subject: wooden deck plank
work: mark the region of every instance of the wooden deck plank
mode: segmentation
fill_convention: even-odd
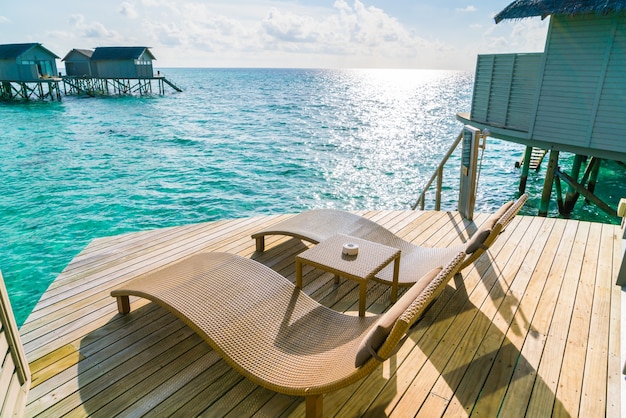
[[[550,230],[541,220],[536,219],[527,230],[528,234],[535,237],[532,244],[526,244],[526,252],[523,246],[518,246],[517,250],[504,267],[502,271],[504,277],[516,277],[507,290],[503,287],[494,286],[489,295],[492,303],[487,299],[480,310],[487,320],[474,320],[468,329],[461,348],[451,358],[430,395],[429,402],[435,402],[439,407],[425,405],[423,409],[429,413],[444,414],[444,413],[461,414],[460,409],[454,412],[446,411],[448,404],[453,400],[454,394],[472,363],[475,359],[480,361],[485,354],[494,352],[500,348],[495,342],[505,340],[510,341],[514,347],[520,347],[528,331],[528,322],[522,302],[525,296],[532,290],[530,286],[533,269],[537,264],[548,241]]]
[[[181,386],[174,393],[170,394],[157,405],[153,406],[149,411],[145,411],[145,415],[157,417],[167,416],[169,411],[175,411],[184,409],[190,412],[188,404],[190,399],[194,399],[198,394],[204,390],[208,382],[214,382],[213,385],[218,384],[225,388],[230,386],[224,383],[223,376],[228,372],[233,370],[223,361],[218,361],[198,373],[193,373],[187,377],[191,377]],[[199,413],[204,407],[200,407],[196,412]]]
[[[117,265],[110,265],[106,270],[96,272],[89,284],[76,286],[84,292],[88,292],[89,296],[86,299],[82,297],[82,293],[72,292],[73,296],[59,302],[63,307],[55,310],[55,315],[46,316],[45,326],[40,326],[26,331],[23,335],[23,342],[27,352],[33,347],[41,346],[58,341],[59,333],[52,331],[57,329],[56,323],[63,324],[66,332],[75,335],[79,335],[85,326],[89,327],[93,321],[98,320],[106,322],[118,312],[115,305],[110,302],[108,292],[113,288],[120,285],[130,275],[135,275],[143,274],[189,255],[195,252],[222,248],[230,241],[219,241],[219,245],[197,240],[191,243],[176,241],[172,243],[167,247],[160,247],[154,252],[142,251],[136,259],[122,262]],[[80,301],[75,304],[70,303],[75,297]],[[227,231],[233,227],[229,223]],[[146,243],[146,247],[150,248],[150,244]],[[99,308],[101,312],[94,310]]]
[[[90,379],[88,369],[94,367],[115,355],[120,350],[111,350],[112,346],[124,338],[135,341],[139,340],[148,333],[156,331],[156,326],[159,320],[167,313],[153,304],[142,308],[142,320],[149,321],[149,326],[140,321],[119,320],[113,321],[101,329],[97,330],[78,341],[74,341],[68,345],[78,348],[86,360],[81,366],[81,383],[88,383]],[[44,398],[48,401],[52,400],[47,395],[67,384],[73,385],[73,379],[77,373],[78,367],[74,365],[46,380],[39,385],[31,389],[31,400],[37,400]],[[106,345],[101,342],[106,335]],[[129,342],[122,345],[131,346]],[[157,325],[164,326],[164,322]]]
[[[608,374],[608,359],[610,319],[611,287],[614,281],[612,264],[613,254],[613,248],[609,244],[608,240],[600,240],[600,247],[597,268],[597,278],[595,285],[589,332],[589,334],[582,387],[582,397],[580,405],[580,416],[591,416],[598,411],[606,411]],[[595,227],[602,227],[598,223]]]
[[[411,358],[403,363],[402,367],[398,369],[398,374],[405,371],[411,376],[415,376],[425,363],[431,350],[426,342],[432,333],[431,343],[436,344],[444,335],[448,321],[452,320],[456,314],[463,311],[468,296],[461,290],[472,289],[479,284],[480,278],[476,274],[465,276],[465,271],[462,283],[468,287],[463,287],[452,301],[448,302],[443,294],[425,317],[411,334],[411,339],[417,342],[417,347],[411,354]],[[398,401],[404,396],[410,384],[414,382],[413,377],[404,377],[396,379],[401,383],[396,387],[387,384],[377,398],[377,403],[384,399],[387,406],[385,413],[390,413]],[[439,328],[432,328],[432,321],[438,318],[440,312],[444,318],[440,320]],[[418,409],[419,403],[412,395],[405,397],[417,404],[413,408]],[[499,255],[500,247],[496,245],[491,250]],[[421,335],[416,333],[422,323],[424,324]],[[420,383],[423,377],[421,372],[417,379]],[[507,233],[511,233],[514,229],[513,224]],[[375,377],[369,376],[365,382]],[[349,410],[342,410],[341,414]],[[346,415],[351,415],[348,411]],[[408,368],[405,364],[409,364]]]
[[[26,411],[27,415],[34,415],[43,412],[58,414],[65,413],[89,400],[144,365],[155,361],[155,353],[161,352],[170,348],[182,346],[181,341],[188,340],[196,345],[200,341],[190,329],[170,316],[169,318],[146,325],[145,330],[120,341],[116,344],[106,347],[102,351],[91,356],[87,356],[86,360],[67,370],[66,377],[71,377],[57,387],[48,387],[48,394],[53,392],[55,396],[43,396],[28,403]],[[76,376],[80,379],[72,378]]]
[[[139,233],[141,240],[137,241],[130,236],[117,247],[116,253],[120,253],[120,257],[111,257],[100,259],[86,267],[78,270],[74,269],[73,261],[59,277],[63,283],[46,292],[34,310],[36,312],[63,299],[67,301],[68,297],[75,294],[79,295],[91,286],[106,281],[107,272],[112,268],[118,269],[121,265],[131,266],[145,262],[152,263],[155,254],[170,254],[174,257],[180,258],[189,253],[202,250],[202,246],[217,240],[230,238],[230,233],[240,225],[252,223],[253,219],[239,219],[226,222],[197,224],[179,229],[166,228],[166,234],[164,238],[157,234],[159,231],[149,234]],[[78,286],[74,285],[74,281],[89,275],[90,280]],[[25,325],[28,329],[35,315],[31,315]],[[50,312],[44,312],[46,316]],[[96,278],[101,278],[99,282]],[[66,289],[68,285],[70,290]]]
[[[142,231],[134,233],[128,233],[111,237],[108,240],[100,239],[93,240],[81,253],[76,256],[63,272],[64,274],[52,283],[45,295],[47,297],[60,293],[53,290],[57,289],[77,280],[88,271],[92,266],[96,266],[111,256],[113,251],[119,251],[118,248],[123,246],[128,253],[130,253],[140,250],[147,240],[151,240],[155,243],[162,243],[174,239],[179,235],[188,233],[188,231],[198,227],[198,225],[189,224],[176,228],[165,228],[159,231]],[[214,225],[215,228],[219,228],[219,225]]]
[[[188,235],[189,228],[184,228],[185,235],[178,234],[176,238],[163,243],[145,234],[141,234],[144,240],[140,247],[135,247],[134,241],[128,248],[126,244],[119,246],[117,252],[122,253],[121,258],[105,259],[99,260],[98,264],[91,264],[84,272],[73,270],[69,274],[62,273],[59,278],[64,279],[68,276],[72,277],[70,281],[51,290],[52,297],[43,297],[23,327],[25,338],[31,332],[35,332],[42,321],[36,320],[43,317],[47,319],[54,312],[63,317],[66,312],[75,310],[72,304],[76,302],[84,301],[86,294],[93,294],[102,288],[97,285],[109,286],[110,274],[115,271],[120,271],[122,267],[132,268],[146,259],[149,264],[158,255],[164,253],[164,249],[168,248],[172,251],[173,243],[184,246],[187,241],[193,241],[196,235]],[[79,279],[86,276],[91,277],[89,281],[82,280],[80,285],[74,285],[74,280],[78,277]],[[173,259],[179,257],[177,252],[173,252]],[[64,304],[58,304],[61,300]]]
[[[536,369],[540,361],[545,341],[545,333],[540,332],[543,326],[539,317],[543,316],[542,312],[536,310],[542,299],[547,302],[542,305],[546,307],[545,315],[552,315],[544,292],[547,287],[552,285],[546,278],[550,272],[559,271],[559,266],[553,266],[552,261],[557,251],[563,232],[566,227],[565,221],[550,225],[550,237],[541,251],[541,256],[536,264],[529,266],[524,263],[523,269],[527,270],[531,275],[530,281],[523,296],[510,330],[519,330],[518,332],[508,333],[507,338],[515,340],[518,348],[521,341],[516,336],[521,335],[525,336],[521,349],[517,348],[522,361],[518,361],[511,378],[507,392],[503,400],[501,410],[506,411],[524,411],[527,406],[536,377]],[[552,277],[560,280],[560,276],[553,273]],[[554,285],[560,286],[560,281]]]
[[[495,414],[500,410],[545,414],[576,411],[576,398],[580,398],[579,413],[594,416],[620,410],[620,358],[621,291],[611,283],[618,267],[621,245],[618,226],[530,217],[517,217],[485,256],[463,271],[462,279],[451,282],[391,359],[364,380],[324,397],[325,414],[329,416],[456,416]],[[278,236],[267,237],[265,253],[256,253],[251,233],[293,215],[287,214],[212,222],[101,238],[88,245],[50,287],[21,331],[38,384],[29,392],[26,416],[144,415],[149,416],[304,416],[304,399],[278,394],[258,387],[235,372],[194,333],[171,314],[144,299],[133,298],[131,316],[119,316],[109,290],[135,276],[160,267],[198,251],[227,251],[260,261],[294,281],[294,256],[309,246],[299,240]],[[478,214],[473,222],[464,221],[455,212],[359,211],[417,245],[445,246],[463,243],[490,214]],[[333,309],[356,311],[358,293],[350,280],[335,284],[331,275],[312,269],[306,272],[304,291]],[[389,307],[389,287],[375,282],[368,286],[367,313],[381,313]],[[584,354],[584,372],[571,370]]]
[[[411,404],[416,397],[418,402],[437,401],[438,407],[443,405],[435,398],[451,399],[449,383],[456,387],[459,383],[454,381],[464,374],[464,370],[455,370],[463,365],[467,366],[467,360],[463,358],[463,352],[469,348],[470,351],[476,348],[497,319],[496,314],[506,312],[497,309],[503,302],[512,280],[507,279],[519,269],[527,251],[522,245],[523,234],[530,229],[532,234],[538,232],[539,222],[530,223],[524,227],[517,227],[511,236],[507,239],[504,247],[498,254],[498,262],[482,275],[482,285],[478,285],[468,296],[461,315],[456,315],[453,322],[442,337],[432,341],[437,347],[428,357],[428,374],[421,373],[394,410],[392,416],[405,416],[414,408]],[[426,415],[431,413],[430,404],[426,403],[419,410]],[[494,274],[497,269],[502,275]],[[439,387],[435,388],[436,382],[440,383]],[[497,333],[504,335],[501,329]],[[457,352],[459,357],[453,358]],[[424,379],[427,375],[427,385]]]
[[[275,393],[270,400],[263,405],[258,411],[250,416],[258,418],[265,417],[279,417],[283,416],[293,409],[298,404],[303,402],[301,398]]]
[[[596,247],[586,249],[575,299],[573,313],[564,354],[562,367],[564,371],[560,376],[556,395],[559,402],[555,402],[554,411],[555,416],[578,416],[581,397],[583,378],[585,359],[587,351],[587,343],[590,337],[589,332],[592,306],[594,298],[595,281],[600,248]],[[595,242],[600,240],[601,226],[590,229],[589,241]]]
[[[589,223],[579,223],[574,241],[571,247],[571,253],[561,255],[568,258],[567,264],[547,336],[545,345],[529,404],[527,413],[531,415],[554,409],[555,397],[565,349],[576,293],[581,272],[589,229]]]
[[[608,352],[608,374],[607,403],[606,417],[616,417],[626,415],[626,408],[620,402],[623,396],[622,382],[626,371],[626,363],[622,363],[621,350],[620,345],[624,338],[620,334],[624,328],[624,322],[626,318],[622,318],[622,313],[625,309],[621,306],[622,296],[622,291],[621,287],[614,285],[614,281],[617,276],[621,265],[623,253],[622,246],[619,244],[621,240],[621,236],[616,228],[608,225],[603,225],[603,237],[614,235],[610,240],[613,242],[613,268],[611,276],[611,311],[609,320],[610,324]]]
[[[221,360],[220,356],[209,348],[202,342],[174,361],[169,363],[147,378],[142,380],[125,392],[123,396],[118,396],[103,409],[98,411],[106,416],[119,416],[129,409],[138,416],[148,412],[169,397],[175,394],[186,383]],[[199,355],[199,359],[194,359]]]
[[[66,295],[65,287],[74,288],[73,282],[79,281],[86,276],[91,276],[100,269],[105,269],[114,259],[116,264],[125,259],[130,259],[145,251],[152,251],[157,248],[170,245],[172,241],[178,241],[195,234],[208,234],[210,229],[219,232],[221,223],[216,224],[202,224],[186,225],[179,228],[166,228],[162,231],[146,231],[125,234],[118,238],[112,237],[110,246],[104,247],[100,250],[93,249],[83,256],[75,258],[54,282],[41,300],[40,307],[44,307],[54,302],[54,298],[47,304],[43,302],[52,297],[59,295]],[[111,257],[116,255],[120,257]]]
[[[463,386],[464,393],[457,397],[465,402],[464,408],[470,413],[480,415],[499,407],[500,402],[497,395],[503,395],[499,388],[512,380],[506,369],[511,364],[516,364],[520,349],[512,344],[511,339],[512,328],[508,336],[495,334],[496,338],[490,338],[485,340],[487,344],[480,351],[480,361],[475,363],[475,367],[466,373],[466,382]],[[533,324],[526,327],[534,329],[533,342],[542,343],[542,333],[535,327],[536,311],[534,317],[532,312],[538,305],[525,308],[525,314]],[[553,243],[549,239],[542,257],[538,263],[538,267],[550,267],[553,261],[552,257],[556,252],[550,252],[550,248],[557,248],[557,246],[551,247],[547,246]],[[484,380],[476,382],[471,376],[479,371],[482,367],[490,370],[489,374],[484,376]],[[523,370],[527,364],[533,365],[533,360],[528,353],[524,356],[525,362],[518,366],[518,370]],[[561,243],[562,248],[568,248],[567,241],[557,240],[557,244]],[[521,383],[517,375],[518,379],[512,381],[521,389]],[[546,305],[554,301],[545,297]],[[532,378],[534,383],[535,373],[531,373]],[[483,390],[489,396],[482,396]],[[545,295],[537,302],[540,304]],[[545,281],[545,274],[541,278]],[[556,238],[565,238],[561,236]]]
[[[202,374],[210,380],[200,383],[201,391],[187,400],[180,409],[165,409],[165,415],[171,414],[172,417],[179,417],[184,418],[190,416],[199,416],[221,398],[235,388],[238,383],[244,379],[244,378],[226,365],[225,371],[220,369],[217,373],[208,375]],[[217,413],[215,416],[219,416]]]

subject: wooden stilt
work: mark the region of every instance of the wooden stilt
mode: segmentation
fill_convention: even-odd
[[[561,185],[560,176],[559,178],[560,171],[557,166],[557,168],[555,171],[554,183],[556,191],[557,197],[556,196],[559,213],[564,216],[567,215],[567,214],[564,208],[564,204],[562,194],[562,189]]]
[[[127,79],[111,78],[113,79],[92,77],[70,77],[63,77],[65,94],[86,94],[91,96],[102,95],[116,94],[124,95],[128,94],[131,95],[137,93],[140,95],[151,94],[153,90],[152,81],[156,80],[160,94],[165,94],[164,82],[179,92],[183,92],[181,88],[177,86],[172,82],[164,78]]]
[[[574,188],[570,185],[566,194],[562,214],[569,214],[573,209],[577,200],[579,195]],[[585,157],[576,153],[574,160],[571,173],[571,177],[576,181],[578,181],[579,176],[582,163]]]
[[[555,171],[558,165],[559,151],[557,150],[550,150],[550,157],[546,173],[540,206],[538,216],[546,217],[548,213],[548,210],[554,176]]]
[[[524,154],[519,187],[519,191],[521,194],[525,193],[528,175],[530,166],[530,162],[532,154],[532,146],[527,146]]]
[[[601,163],[601,159],[598,158],[596,163],[592,169],[587,187],[588,191],[592,193],[593,194],[594,192]]]
[[[14,81],[0,81],[0,98],[4,100],[29,100],[33,99],[42,100],[50,100],[61,99],[59,84],[60,80],[53,79],[49,80],[35,81],[30,82]]]

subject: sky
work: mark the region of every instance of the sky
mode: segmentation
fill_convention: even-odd
[[[61,0],[53,2],[41,0],[4,0],[0,12],[0,44],[38,42],[62,59],[72,48],[91,49],[101,46],[148,46],[156,59],[154,68],[189,67],[255,68],[394,68],[474,70],[477,54],[534,52],[543,51],[549,18],[542,21],[539,17],[495,24],[493,17],[513,0],[267,0],[109,0],[105,1]]]

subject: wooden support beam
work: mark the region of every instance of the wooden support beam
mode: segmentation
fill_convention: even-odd
[[[52,79],[53,80],[31,81],[4,81],[0,82],[0,97],[4,100],[29,100],[33,99],[44,100],[48,99],[53,101],[56,99],[61,100],[61,96],[59,84],[60,80]]]
[[[612,216],[617,216],[617,212],[587,189],[582,185],[578,183],[571,177],[565,173],[561,172],[558,169],[554,172],[557,176],[565,181],[579,193],[583,195],[589,201],[597,206],[606,213]]]
[[[586,168],[582,178],[579,184],[583,184],[587,183],[587,182],[590,177],[592,172],[596,165],[596,164],[600,164],[597,157],[592,157],[589,162]]]
[[[571,172],[571,177],[577,181],[580,173],[581,167],[583,162],[586,158],[587,157],[579,154],[574,155],[574,159]],[[570,187],[569,188],[566,197],[567,199],[567,195],[569,195],[574,194],[575,190],[574,188]]]
[[[550,157],[544,181],[544,185],[542,195],[538,216],[546,217],[548,213],[548,210],[554,176],[555,171],[558,165],[559,151],[557,150],[550,150]]]
[[[589,161],[586,168],[581,180],[578,184],[585,185],[591,177],[597,178],[597,175],[599,168],[601,160],[596,157],[592,157]],[[564,209],[566,213],[570,213],[573,209],[574,205],[580,194],[576,189],[570,186],[570,190],[575,191],[570,194],[568,193],[569,197],[566,197],[566,200]],[[575,177],[573,174],[572,178],[577,182],[577,174]],[[595,187],[595,179],[594,181],[594,185],[591,190],[592,194]],[[589,199],[585,201],[589,204]],[[595,171],[595,177],[593,176]]]
[[[531,146],[527,146],[524,154],[519,187],[519,191],[521,194],[525,193],[528,175],[530,166],[530,162],[533,148]]]
[[[602,159],[596,158],[597,162],[592,168],[588,184],[587,185],[587,189],[592,193],[594,193],[598,175]]]
[[[554,178],[554,182],[556,190],[557,198],[557,202],[559,213],[564,216],[568,215],[570,213],[565,211],[564,204],[562,196],[562,190],[560,178],[557,174]],[[559,172],[558,167],[555,173]]]
[[[569,185],[566,195],[561,214],[567,214],[571,213],[574,207],[579,195],[573,187]],[[577,181],[580,173],[581,166],[583,161],[587,157],[577,154],[576,154],[574,158],[571,174],[572,178]]]

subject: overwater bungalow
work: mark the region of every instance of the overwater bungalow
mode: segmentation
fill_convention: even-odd
[[[123,79],[152,78],[154,74],[152,61],[156,59],[149,49],[150,48],[139,46],[118,46],[114,47],[96,47],[90,59],[92,67],[93,76],[101,78]]]
[[[495,16],[496,23],[506,20],[551,16],[544,53],[490,54],[478,56],[471,112],[457,115],[457,120],[481,130],[488,130],[493,137],[525,145],[526,150],[522,164],[520,191],[524,191],[533,156],[549,152],[549,162],[546,173],[539,215],[546,216],[554,182],[560,214],[567,215],[571,212],[578,196],[582,195],[610,215],[614,215],[618,197],[612,202],[603,202],[594,193],[602,159],[626,162],[623,133],[626,129],[626,71],[626,3],[617,1],[581,1],[549,0],[542,1],[516,0]],[[575,153],[572,171],[568,174],[559,168],[559,152]],[[561,182],[565,183],[568,188],[565,198],[562,197]]]
[[[97,47],[94,51],[74,49],[68,53],[64,59],[66,66],[67,75],[63,79],[66,94],[104,95],[109,94],[148,94],[152,92],[152,81],[156,80],[159,93],[165,94],[165,83],[178,92],[183,90],[175,84],[159,74],[155,75],[152,62],[156,59],[149,48],[141,46],[117,46],[113,47]]]
[[[0,97],[6,100],[17,99],[28,99],[32,97],[42,99],[47,97],[53,99],[60,97],[58,83],[56,60],[58,56],[44,47],[39,43],[20,43],[18,44],[8,44],[0,45]]]
[[[39,43],[23,43],[21,44],[10,44],[0,45],[0,81],[31,82],[38,81],[44,78],[51,78],[57,76],[56,60],[58,56],[44,47]]]
[[[94,52],[93,50],[85,49],[73,49],[61,60],[65,62],[66,76],[88,77],[93,76],[93,73],[91,65],[91,58]]]
[[[624,226],[572,220],[516,215],[487,251],[451,279],[387,358],[364,378],[325,394],[323,401],[324,417],[387,416],[553,416],[618,417],[625,412],[623,325],[626,239]],[[356,317],[364,300],[365,322],[395,306],[391,285],[367,279],[363,299],[362,285],[311,265],[301,266],[295,259],[306,251],[321,246],[295,236],[269,235],[262,246],[251,237],[259,231],[294,218],[294,214],[279,214],[178,226],[96,239],[77,255],[48,288],[18,333],[5,295],[1,304],[3,364],[0,380],[3,390],[2,415],[51,416],[211,416],[300,417],[313,410],[303,397],[280,393],[245,377],[201,336],[202,331],[178,312],[141,296],[117,303],[111,292],[143,276],[151,279],[199,253],[226,253],[238,256],[293,283],[301,283],[302,292],[326,308]],[[401,210],[355,211],[413,245],[446,248],[468,242],[489,220],[489,214],[477,213],[468,218],[457,212]],[[308,318],[281,317],[288,314],[276,309],[274,319],[287,327]],[[247,299],[221,300],[212,296],[214,302],[246,308]],[[309,353],[322,353],[333,345],[310,341]],[[246,322],[233,321],[232,333],[248,330]],[[263,286],[254,287],[254,277],[244,277],[253,292],[267,292]],[[293,291],[293,307],[304,297],[298,289]],[[243,354],[258,355],[252,343],[243,348]],[[288,349],[283,340],[268,344],[276,349]],[[401,290],[401,301],[416,286]],[[558,14],[561,10],[541,9],[543,14]],[[626,202],[622,203],[619,215],[626,217]],[[308,347],[305,337],[298,346]]]

